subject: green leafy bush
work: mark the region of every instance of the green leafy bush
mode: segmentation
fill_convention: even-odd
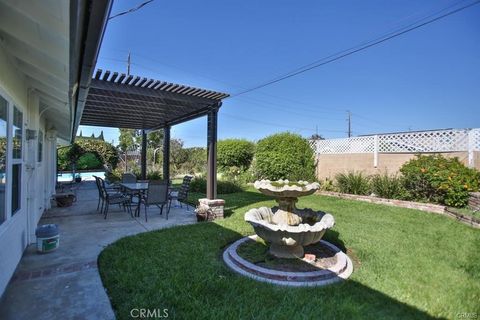
[[[112,168],[116,168],[119,160],[117,149],[111,144],[102,140],[85,138],[77,138],[75,143],[79,145],[85,152],[91,152],[97,154],[99,159],[103,164],[108,165]]]
[[[326,178],[325,180],[320,183],[320,190],[323,191],[328,191],[337,192],[338,190],[338,189],[335,184],[333,180]]]
[[[408,198],[412,200],[434,202],[443,204],[454,207],[462,207],[466,206],[468,202],[469,192],[479,191],[480,182],[480,174],[477,170],[469,168],[460,162],[458,158],[446,158],[440,155],[434,155],[424,156],[420,155],[401,166],[400,171],[404,177],[404,185],[408,192]]]
[[[102,163],[100,159],[99,159],[97,155],[91,152],[87,152],[80,157],[77,162],[77,169],[80,170],[85,170],[98,169],[102,168]]]
[[[217,180],[217,194],[227,194],[239,192],[243,191],[243,188],[240,183],[229,181],[221,180]],[[190,192],[206,193],[206,184],[207,186],[206,178],[202,177],[196,177],[191,181],[190,188]]]
[[[336,186],[341,193],[353,194],[360,195],[368,195],[370,192],[370,177],[366,176],[359,172],[351,171],[347,173],[340,173],[335,176],[336,182]]]
[[[76,142],[67,147],[62,147],[58,148],[57,166],[59,171],[72,170],[72,161],[77,162],[82,162],[83,168],[84,170],[101,168],[103,165],[107,165],[113,169],[117,166],[119,159],[117,151],[115,147],[109,143],[101,140],[86,138],[77,138]],[[80,159],[86,154],[93,154],[100,161],[101,165],[99,167],[95,161],[94,163],[93,157],[89,155],[81,161]]]
[[[264,178],[272,180],[283,179],[288,179],[292,181],[304,180],[311,181],[315,180],[315,164],[313,151],[307,140],[296,134],[286,132],[272,135],[260,140],[257,145],[255,157],[255,170],[259,178]]]
[[[148,172],[147,173],[147,179],[150,180],[162,180],[163,178],[162,172],[153,170]]]
[[[120,182],[121,180],[122,175],[124,171],[124,170],[120,168],[113,169],[115,170],[105,172],[105,179],[110,183]]]
[[[57,167],[59,171],[64,171],[71,170],[71,165],[70,161],[67,156],[67,154],[70,148],[68,147],[60,147],[59,149],[58,147]]]
[[[394,199],[402,199],[406,197],[406,191],[403,185],[403,177],[396,175],[388,175],[387,173],[374,175],[370,178],[371,190],[374,194],[381,198]]]
[[[220,169],[227,169],[233,167],[239,168],[239,170],[243,171],[249,168],[254,155],[255,149],[255,145],[251,142],[244,139],[226,139],[218,142],[217,147],[217,163]]]

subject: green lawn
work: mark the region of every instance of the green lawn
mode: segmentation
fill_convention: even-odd
[[[319,288],[287,288],[254,281],[235,274],[226,267],[221,259],[222,250],[230,243],[243,236],[253,234],[253,229],[242,219],[248,208],[275,204],[270,199],[252,190],[245,192],[221,196],[226,200],[229,217],[221,221],[184,226],[147,233],[122,239],[105,249],[99,257],[100,273],[118,319],[128,319],[132,308],[168,309],[169,317],[183,319],[305,319],[334,318],[343,319],[362,318],[366,319],[403,318],[458,318],[459,313],[480,314],[480,232],[446,217],[414,210],[365,203],[313,195],[300,199],[298,206],[325,210],[335,216],[336,226],[326,234],[325,239],[348,249],[355,261],[355,271],[347,282]]]

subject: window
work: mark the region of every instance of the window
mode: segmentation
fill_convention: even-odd
[[[11,170],[12,168],[11,185],[11,212],[12,216],[16,213],[21,209],[21,200],[22,178],[22,157],[23,135],[23,113],[16,107],[18,106],[13,106],[12,138],[12,163]]]
[[[20,209],[21,205],[21,164],[13,164],[12,169],[12,215],[13,215]]]
[[[4,98],[0,96],[0,224],[4,222],[6,217],[5,213],[6,211],[6,204],[5,200],[6,192],[6,177],[7,155],[7,133],[8,107],[7,102]]]
[[[18,110],[19,109],[15,106],[14,105],[13,116],[13,124],[12,128],[13,132],[12,131],[13,141],[13,151],[12,155],[13,159],[21,159],[22,157],[22,148],[23,126],[23,116],[22,112]]]
[[[38,162],[42,162],[43,158],[43,146],[44,136],[43,131],[39,130],[38,137],[38,155],[37,160]]]

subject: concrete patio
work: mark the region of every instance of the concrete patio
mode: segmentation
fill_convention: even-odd
[[[114,314],[100,278],[97,267],[97,257],[104,247],[123,237],[149,231],[180,225],[195,223],[196,219],[192,207],[189,212],[182,208],[172,206],[168,220],[165,219],[165,213],[160,217],[158,207],[149,208],[147,223],[144,215],[134,218],[116,206],[111,206],[107,220],[96,212],[98,194],[94,182],[82,182],[76,191],[77,201],[69,208],[52,208],[43,215],[39,224],[55,223],[60,227],[60,246],[56,251],[46,254],[38,254],[34,245],[30,245],[26,250],[0,302],[0,319],[115,319]]]

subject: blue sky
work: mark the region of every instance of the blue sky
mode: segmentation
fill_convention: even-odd
[[[455,3],[466,4],[473,1],[300,1],[166,1],[156,0],[138,11],[110,20],[106,32],[97,64],[98,68],[126,72],[126,58],[129,51],[132,57],[131,74],[211,89],[234,94],[307,64],[404,26]],[[326,138],[346,137],[348,109],[352,112],[353,135],[387,132],[444,128],[480,127],[480,4],[468,9],[379,45],[324,66],[250,93],[225,100],[219,115],[219,138],[236,137],[257,140],[274,132],[289,131],[308,136],[317,131]],[[186,146],[206,146],[206,117],[173,127],[172,136],[184,140]],[[98,134],[103,128],[106,140],[117,142],[118,129],[80,126],[84,135]],[[134,7],[143,1],[117,0],[113,5],[112,14]]]

